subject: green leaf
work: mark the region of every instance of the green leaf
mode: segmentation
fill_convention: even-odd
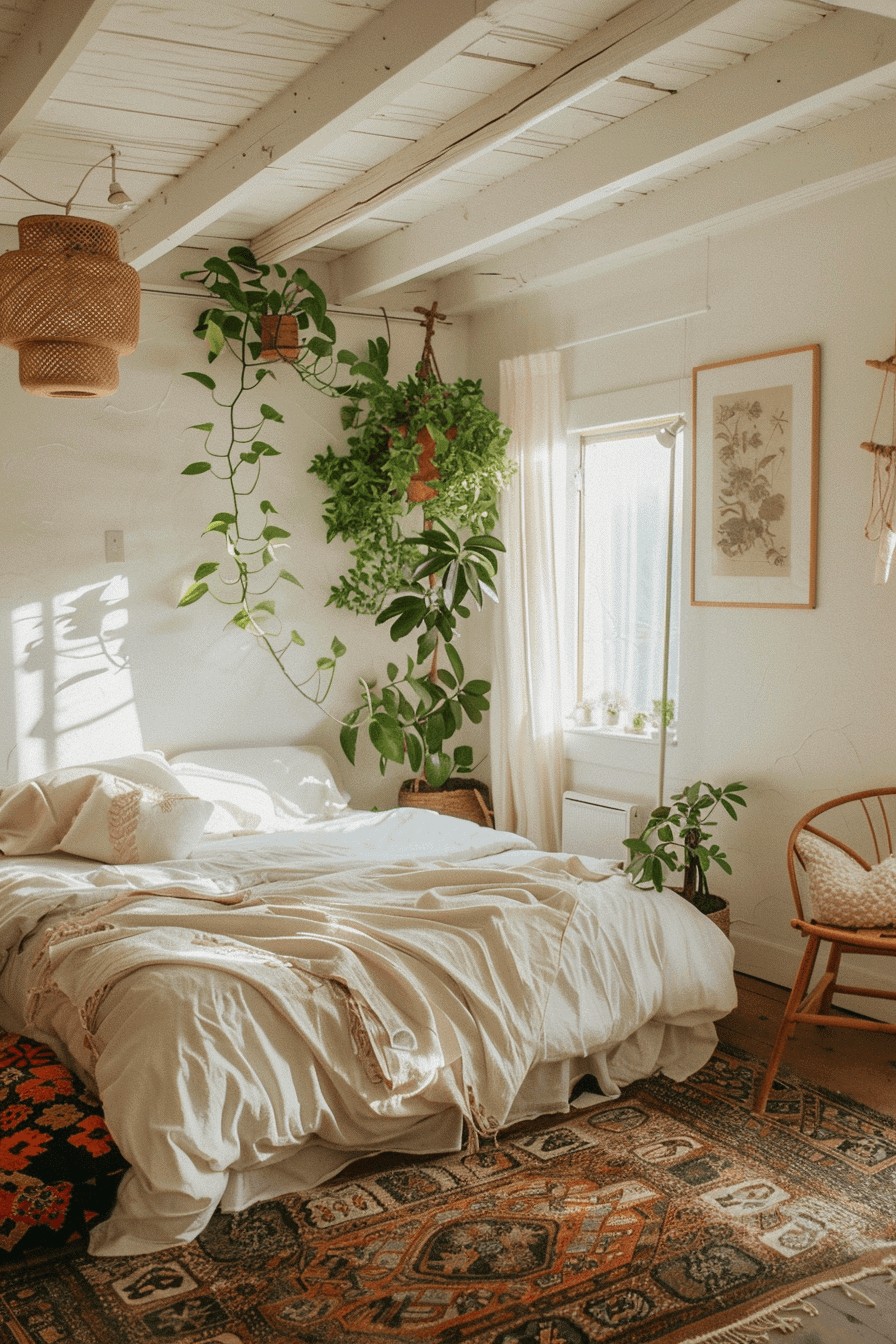
[[[261,535],[264,540],[268,541],[280,538],[286,538],[290,536],[290,532],[280,527],[273,524],[267,524],[262,530]]]
[[[216,322],[209,320],[206,325],[205,336],[205,340],[213,354],[217,355],[224,349],[225,343],[225,338],[223,332]]]
[[[457,683],[462,683],[464,675],[464,668],[460,657],[452,643],[449,643],[444,646],[446,654],[457,679]]]
[[[424,763],[424,772],[427,783],[433,788],[441,788],[451,775],[452,758],[443,752],[435,754],[427,754]]]
[[[387,664],[387,676],[390,682],[394,682],[397,678],[399,674],[399,669],[395,663],[391,662]]]
[[[404,738],[401,728],[394,720],[382,714],[376,714],[371,719],[368,726],[369,735],[374,746],[381,756],[396,763],[401,764],[404,759]]]
[[[357,741],[359,729],[356,725],[345,723],[340,731],[339,738],[341,747],[344,754],[351,764],[355,765],[355,758]]]
[[[457,771],[463,773],[467,773],[472,769],[473,763],[473,751],[471,747],[467,745],[461,745],[454,749],[454,766]]]
[[[208,576],[216,571],[219,567],[219,562],[204,562],[198,566],[194,574],[194,580],[198,581]]]
[[[292,630],[290,636],[290,641],[298,646],[305,646],[305,641],[297,630]]]
[[[409,766],[415,775],[419,772],[423,763],[424,750],[420,740],[414,733],[407,733],[405,736],[405,742]]]
[[[335,658],[341,658],[346,652],[346,646],[336,637],[334,637],[331,643],[331,650]]]
[[[467,682],[464,688],[467,694],[477,696],[485,696],[490,692],[491,688],[490,682],[482,680],[472,680]]]
[[[266,515],[278,512],[268,500],[265,499],[260,502],[259,507],[261,512]],[[257,445],[253,444],[254,449]],[[260,445],[263,447],[266,445]]]
[[[213,520],[204,530],[204,534],[212,532],[220,533],[224,535],[228,532],[229,524],[221,520]]]
[[[207,461],[197,461],[188,465],[181,473],[184,475],[196,475],[205,473],[211,471],[211,463]]]
[[[263,419],[283,423],[283,418],[282,414],[269,405],[264,403],[258,408]]]
[[[190,584],[186,590],[178,603],[178,607],[185,607],[197,601],[209,591],[207,583],[201,582]]]
[[[264,600],[255,604],[252,609],[253,613],[260,612],[272,615],[275,615],[275,603],[271,600]]]
[[[189,428],[198,430],[204,432],[211,432],[214,428],[213,422],[204,422],[206,423],[195,424],[189,427]]]
[[[281,568],[278,577],[296,586],[301,587],[303,586],[299,580],[288,570]]]
[[[183,376],[193,379],[205,387],[210,390],[215,390],[216,384],[214,380],[206,374],[199,372],[186,372]]]

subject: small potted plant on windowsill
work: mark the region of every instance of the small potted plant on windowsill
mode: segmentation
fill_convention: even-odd
[[[624,870],[636,886],[650,886],[662,891],[672,873],[681,872],[683,877],[680,894],[713,920],[727,936],[730,928],[730,916],[726,900],[710,893],[707,872],[713,862],[730,876],[732,870],[726,855],[716,843],[707,844],[717,823],[711,816],[719,806],[734,820],[739,816],[737,809],[747,805],[743,795],[746,785],[737,781],[719,788],[699,780],[671,797],[671,805],[653,809],[640,836],[623,841],[631,856]]]
[[[601,695],[600,700],[602,707],[602,719],[604,727],[614,727],[618,726],[622,712],[627,706],[627,702],[624,696],[617,690],[609,691],[605,690]]]
[[[646,714],[641,711],[636,711],[632,716],[631,721],[628,727],[627,731],[631,733],[640,735],[644,733],[646,728],[647,718]]]
[[[658,698],[652,701],[652,711],[649,717],[652,727],[659,730],[662,725],[668,729],[673,725],[675,718],[675,700]]]

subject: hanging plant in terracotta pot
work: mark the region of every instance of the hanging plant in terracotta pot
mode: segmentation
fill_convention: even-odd
[[[416,654],[408,655],[404,669],[390,662],[386,678],[374,686],[362,681],[361,703],[346,715],[340,743],[353,763],[359,734],[364,728],[378,754],[381,773],[392,762],[409,765],[417,778],[406,786],[419,806],[427,790],[441,794],[428,804],[445,811],[452,784],[469,796],[479,790],[484,804],[468,799],[480,820],[488,809],[486,786],[458,777],[471,774],[474,754],[469,746],[445,747],[467,722],[478,724],[489,707],[490,682],[466,676],[459,648],[462,621],[488,597],[495,599],[494,581],[502,543],[494,536],[500,494],[514,470],[505,450],[511,432],[483,402],[481,383],[470,379],[442,382],[432,349],[433,330],[441,317],[434,306],[420,311],[426,332],[422,356],[413,375],[394,385],[388,381],[386,342],[370,342],[367,360],[353,366],[357,383],[342,414],[349,448],[339,455],[331,448],[314,459],[309,470],[331,489],[323,509],[330,541],[338,537],[349,544],[352,563],[331,591],[329,601],[387,624],[396,643],[416,634]]]

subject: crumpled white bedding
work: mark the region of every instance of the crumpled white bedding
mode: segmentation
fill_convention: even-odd
[[[97,1087],[113,1135],[131,1166],[112,1214],[90,1237],[94,1255],[140,1254],[195,1238],[219,1203],[228,1210],[325,1180],[361,1154],[386,1149],[417,1153],[457,1149],[465,1138],[544,1111],[565,1109],[572,1082],[592,1072],[606,1095],[658,1069],[680,1079],[703,1064],[716,1044],[713,1021],[734,1007],[731,946],[711,923],[673,893],[640,892],[599,865],[537,852],[519,837],[410,809],[381,813],[348,813],[285,835],[248,837],[202,845],[189,861],[116,868],[63,859],[5,860],[0,868],[0,946],[10,954],[0,976],[4,1026],[45,1040]]]

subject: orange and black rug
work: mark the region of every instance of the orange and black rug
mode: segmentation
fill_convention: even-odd
[[[823,1286],[854,1281],[896,1262],[896,1121],[782,1072],[766,1118],[749,1113],[759,1062],[731,1049],[720,1050],[702,1072],[680,1085],[658,1077],[632,1087],[621,1098],[513,1132],[475,1153],[392,1165],[332,1183],[307,1196],[289,1196],[215,1218],[196,1244],[147,1257],[92,1259],[75,1246],[10,1262],[0,1269],[0,1338],[22,1344],[151,1344],[170,1339],[192,1344],[636,1344],[755,1339],[760,1327],[798,1325],[798,1305]]]

